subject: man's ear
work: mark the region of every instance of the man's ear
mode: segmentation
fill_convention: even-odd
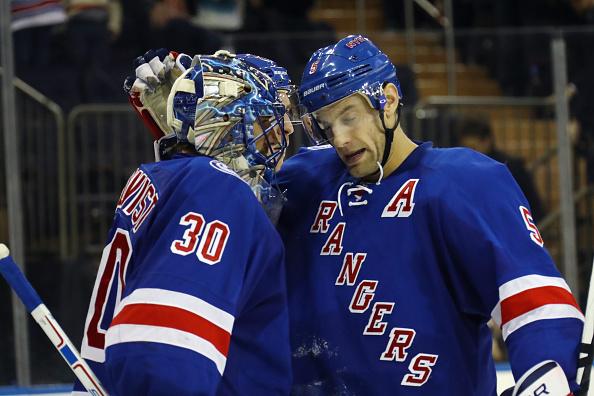
[[[391,115],[395,113],[399,105],[400,99],[396,86],[392,83],[387,83],[383,89],[384,94],[386,98],[386,103],[384,107],[384,111],[386,115]]]

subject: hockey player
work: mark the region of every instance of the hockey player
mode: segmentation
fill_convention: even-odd
[[[549,394],[553,388],[575,391],[578,348],[584,318],[568,286],[555,267],[531,216],[529,204],[505,166],[467,148],[435,149],[427,142],[414,142],[406,136],[399,122],[402,98],[394,64],[367,38],[356,34],[315,52],[306,66],[299,91],[301,101],[310,113],[304,117],[304,125],[317,142],[330,144],[306,149],[286,161],[279,177],[288,199],[278,224],[287,254],[287,275],[295,395],[496,395],[496,377],[491,352],[491,335],[486,323],[493,318],[502,330],[515,379],[526,373],[514,395],[542,385],[538,394]]]
[[[134,74],[127,77],[124,83],[124,90],[129,94],[129,101],[155,139],[155,156],[157,160],[168,159],[172,146],[176,145],[177,139],[171,125],[167,124],[168,98],[175,80],[191,65],[192,58],[185,54],[162,49],[148,51],[134,60],[135,70]],[[283,107],[283,133],[267,134],[256,134],[260,136],[254,140],[257,149],[262,152],[274,153],[274,170],[278,171],[282,165],[285,155],[285,148],[289,146],[290,136],[294,131],[294,125],[301,125],[297,92],[288,75],[287,70],[269,59],[250,54],[234,54],[221,49],[213,55],[235,58],[243,63],[243,67],[258,73],[264,73],[269,77]],[[276,224],[285,197],[277,190],[265,207],[266,213],[271,221]],[[274,184],[275,172],[265,172],[264,177]],[[259,125],[255,125],[256,131]]]
[[[169,101],[171,105],[166,124],[175,135],[175,144],[160,147],[171,159],[143,165],[131,176],[118,201],[113,225],[103,254],[89,308],[81,351],[111,395],[198,395],[217,394],[280,395],[288,393],[291,380],[290,357],[282,243],[258,201],[265,206],[270,202],[272,187],[263,178],[264,173],[273,171],[286,146],[267,143],[283,137],[284,109],[268,76],[231,57],[221,55],[195,57],[192,65],[182,64],[181,75],[170,88]],[[152,62],[153,71],[158,76],[165,65]],[[83,388],[76,384],[75,394]]]

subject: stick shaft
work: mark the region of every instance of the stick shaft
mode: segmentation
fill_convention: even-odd
[[[0,259],[0,273],[22,301],[28,311],[43,330],[57,350],[68,364],[73,372],[90,394],[96,396],[107,396],[107,392],[104,390],[99,381],[88,365],[81,357],[79,353],[64,331],[54,318],[51,313],[43,303],[39,296],[10,255]]]

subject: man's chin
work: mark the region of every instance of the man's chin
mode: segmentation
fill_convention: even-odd
[[[379,175],[379,168],[375,167],[368,167],[366,168],[356,165],[348,169],[350,175],[355,178],[368,182],[372,182],[377,180]]]
[[[365,172],[365,169],[358,164],[352,166],[347,168],[351,176],[358,179],[362,178],[370,173],[371,172]]]

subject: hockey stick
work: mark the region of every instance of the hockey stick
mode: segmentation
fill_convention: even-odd
[[[580,386],[580,390],[579,395],[583,396],[587,396],[590,384],[590,377],[594,354],[593,335],[594,337],[594,261],[593,264],[588,293],[584,325],[580,347],[580,352],[578,362],[578,369],[576,378],[577,382]]]
[[[43,330],[52,343],[60,353],[78,379],[90,394],[96,396],[108,396],[95,375],[85,361],[81,358],[79,353],[60,326],[53,317],[29,282],[9,254],[9,250],[4,244],[0,243],[0,272],[5,279],[23,303],[28,311]]]

